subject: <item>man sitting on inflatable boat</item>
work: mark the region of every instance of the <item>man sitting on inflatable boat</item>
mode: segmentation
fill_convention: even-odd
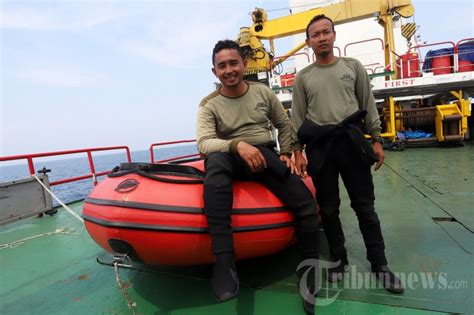
[[[295,147],[293,131],[288,117],[282,105],[273,92],[264,84],[244,81],[243,77],[246,69],[246,61],[238,44],[230,40],[223,40],[215,45],[212,56],[213,67],[212,71],[222,84],[220,88],[207,96],[200,103],[197,118],[197,143],[200,153],[206,156],[205,165],[206,175],[204,183],[204,208],[212,241],[212,252],[216,257],[212,278],[213,291],[218,300],[228,300],[238,294],[239,282],[235,267],[231,215],[233,200],[232,183],[234,179],[255,181],[264,185],[290,209],[294,212],[295,222],[295,230],[303,259],[318,258],[319,252],[318,226],[315,201],[309,190],[298,176],[298,171],[291,160],[291,156]],[[277,128],[281,154],[275,154],[275,143],[271,131],[273,127]],[[314,313],[314,297],[310,299],[304,298],[303,302],[306,312]],[[315,283],[306,283],[312,295],[316,295]]]

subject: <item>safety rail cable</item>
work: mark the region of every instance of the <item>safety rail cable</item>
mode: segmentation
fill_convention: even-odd
[[[369,42],[374,41],[378,41],[381,43],[382,51],[384,50],[384,41],[380,38],[372,38],[368,39],[359,41],[351,42],[345,45],[344,48],[344,56],[347,56],[347,47],[355,45]]]
[[[421,71],[426,72],[435,72],[432,70],[447,69],[453,69],[452,73],[453,72],[457,72],[455,67],[454,62],[448,66],[436,66],[438,67],[433,66],[433,62],[431,63],[431,67],[423,69],[423,66],[427,60],[432,60],[436,58],[447,57],[453,58],[454,61],[455,54],[453,53],[451,54],[447,54],[437,55],[436,57],[420,58],[418,60],[419,64],[422,68]],[[410,64],[410,62],[415,62],[410,60],[409,59],[408,64]],[[408,69],[410,69],[409,67],[408,65]]]
[[[471,49],[463,52],[459,52],[459,47],[463,44],[469,43],[474,41],[474,38],[464,38],[455,43],[451,41],[447,41],[431,43],[420,44],[415,46],[410,47],[407,53],[417,51],[420,58],[414,59],[410,59],[406,61],[408,66],[408,77],[411,77],[411,71],[413,70],[411,66],[412,63],[416,62],[420,65],[424,64],[425,59],[420,57],[422,56],[421,48],[443,45],[448,45],[453,47],[453,53],[442,55],[436,57],[453,57],[453,63],[448,67],[441,67],[442,68],[448,68],[453,69],[453,73],[462,72],[459,60],[459,56],[470,53]],[[379,41],[383,44],[383,40],[379,38],[370,39],[356,42],[352,42],[348,44],[344,47],[344,55],[347,56],[347,47],[352,45],[366,42],[375,40]],[[394,51],[390,51],[398,58],[393,64],[400,72],[402,68],[402,61],[401,56]],[[433,67],[423,70],[425,71],[431,71],[434,69],[440,69],[440,67]],[[376,73],[378,69],[384,69],[388,67],[386,65],[384,68],[380,67],[373,69],[373,73]],[[422,69],[414,70],[421,74]],[[372,54],[373,53],[366,53],[359,56]],[[404,77],[403,72],[401,76],[402,80]],[[313,56],[314,59],[314,53]]]
[[[454,55],[456,45],[454,42],[450,41],[440,41],[442,42],[427,43],[414,46],[409,48],[408,53],[409,53],[414,50],[417,50],[418,52],[422,52],[421,51],[420,48],[433,47],[433,46],[448,45],[452,46],[453,50],[453,54],[442,55],[436,56],[438,57],[442,57]],[[426,59],[427,58],[419,58],[419,65],[423,65]],[[430,67],[432,68],[426,69],[429,72],[436,68]],[[457,67],[455,66],[450,66],[446,68],[451,68],[455,69]],[[420,57],[423,54],[419,53]],[[434,58],[430,57],[428,58],[432,59]]]
[[[49,189],[46,186],[37,176],[35,173],[34,175],[32,175],[49,194],[66,210],[74,217],[83,223],[84,221],[82,218],[69,207],[65,204]]]
[[[48,152],[32,154],[18,155],[12,156],[0,157],[0,162],[12,161],[19,160],[27,160],[29,171],[32,177],[35,173],[35,168],[33,163],[33,159],[38,158],[55,156],[75,154],[82,153],[87,153],[88,162],[89,164],[90,174],[74,177],[59,180],[50,182],[50,186],[53,186],[71,182],[73,182],[89,178],[92,178],[95,186],[97,183],[97,177],[105,175],[111,171],[107,171],[96,173],[93,159],[92,152],[96,152],[118,150],[125,150],[126,152],[128,162],[131,162],[131,158],[130,149],[126,146],[115,146],[113,147],[102,147],[92,148],[73,150],[62,151]]]
[[[459,46],[464,42],[470,42],[474,41],[474,38],[466,38],[460,40],[456,43],[450,41],[446,41],[430,43],[421,44],[414,46],[410,47],[407,53],[412,52],[416,50],[419,56],[423,55],[421,48],[431,47],[435,46],[446,45],[452,46],[453,50],[453,53],[451,53],[435,56],[438,57],[452,57],[453,61],[452,65],[445,67],[433,67],[426,69],[418,69],[418,72],[425,71],[431,72],[436,69],[452,69],[454,73],[461,72],[459,62],[459,55],[470,52],[470,51],[459,53]],[[427,58],[421,58],[415,59],[411,59],[407,60],[408,75],[410,78],[411,72],[411,63],[416,62],[420,65],[424,64]],[[396,67],[400,69],[402,68],[402,62],[401,57],[392,51],[397,57],[400,63],[396,63]],[[435,57],[429,57],[429,59],[433,59]],[[402,73],[401,78],[404,78]]]
[[[465,55],[466,55],[470,54],[474,52],[474,49],[470,49],[472,50],[466,50],[462,52],[457,52],[458,57]]]
[[[459,59],[459,55],[466,54],[471,51],[459,53],[459,46],[464,43],[474,41],[474,38],[464,38],[455,43],[451,41],[447,41],[431,43],[422,44],[410,47],[407,53],[415,51],[415,49],[420,57],[422,55],[421,48],[442,45],[448,45],[452,46],[454,50],[453,54],[442,55],[438,57],[448,56],[453,57],[453,65],[448,68],[453,68],[453,72],[460,72]],[[373,41],[377,41],[381,43],[381,52],[385,51],[384,50],[384,43],[383,39],[379,38],[373,38],[349,43],[344,46],[344,56],[348,56],[348,47],[351,46],[368,42]],[[394,51],[390,51],[399,59],[393,62],[395,68],[396,68],[400,71],[402,68],[402,63],[401,56]],[[410,64],[414,62],[419,62],[420,66],[424,63],[425,59],[421,58],[416,59],[418,60],[407,60],[408,68],[408,74],[410,77],[412,68],[411,70]],[[357,55],[358,56],[362,56],[374,54],[380,52],[376,51]],[[379,67],[372,69],[373,73],[376,73],[378,69],[386,69],[387,65],[384,67]],[[333,47],[339,51],[339,55],[341,57],[340,48],[336,46]],[[313,61],[315,61],[316,57],[314,53],[312,55]],[[433,67],[425,70],[432,71]],[[401,78],[404,78],[402,73]],[[418,72],[422,72],[419,69]]]
[[[462,43],[465,42],[464,44],[469,43],[474,43],[474,38],[466,38],[459,40],[456,44],[454,48],[454,71],[456,72],[461,72],[462,70],[460,71],[459,56],[464,54],[468,54],[472,52],[472,50],[468,50],[461,53],[459,53],[459,48]],[[474,63],[472,62],[471,63],[472,66]]]
[[[402,56],[401,56],[394,51],[392,50],[391,49],[391,53],[396,56],[397,59],[393,62],[394,68],[399,74],[402,79],[404,78]],[[408,72],[409,72],[408,76],[410,76],[410,70],[411,70],[409,66],[410,64],[410,59],[408,62]],[[388,68],[391,69],[391,65],[388,65],[383,69],[386,70],[388,66]]]

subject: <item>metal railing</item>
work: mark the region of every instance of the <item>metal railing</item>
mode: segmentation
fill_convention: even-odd
[[[472,50],[460,51],[460,46],[468,42],[474,41],[474,38],[464,38],[455,43],[451,41],[447,41],[417,45],[410,48],[407,53],[418,51],[419,56],[421,56],[420,49],[422,48],[443,45],[448,45],[455,49],[453,53],[445,55],[440,55],[433,57],[429,57],[429,59],[440,61],[436,57],[449,57],[453,63],[447,66],[438,66],[427,69],[423,69],[424,72],[436,72],[433,74],[441,74],[447,72],[448,70],[453,73],[468,71],[474,71],[474,63],[463,62],[461,65],[461,61],[465,61],[460,57],[472,52]],[[422,67],[425,60],[421,57],[404,61],[402,61],[401,56],[392,51],[391,52],[399,59],[392,63],[392,65],[369,64],[364,66],[369,73],[374,74],[387,71],[394,70],[400,73],[399,78],[418,76],[422,76]],[[352,42],[345,45],[343,49],[343,56],[348,56],[348,49],[349,47],[370,42],[376,42],[380,43],[380,50],[372,53],[383,53],[385,48],[383,39],[379,38],[371,38],[364,40]],[[341,49],[334,45],[334,49],[338,51],[338,55],[341,56]],[[406,62],[407,69],[406,73],[403,72],[403,62]],[[313,51],[312,57],[312,61],[315,61],[316,57]],[[377,66],[375,67],[369,67],[367,66]],[[416,64],[412,66],[415,62]]]
[[[272,59],[269,63],[270,70],[271,69],[273,69],[273,73],[278,76],[278,75],[282,75],[285,69],[283,67],[283,63],[285,62],[294,61],[296,56],[306,56],[306,58],[309,65],[310,61],[310,57],[307,53],[303,52],[299,52],[301,53],[294,53],[289,55],[277,56]],[[280,62],[279,59],[284,59]],[[277,61],[272,61],[275,60]]]
[[[441,57],[449,57],[454,56],[456,48],[456,44],[454,42],[450,41],[441,41],[443,42],[439,42],[423,44],[417,45],[410,48],[409,52],[415,50],[421,51],[420,50],[420,48],[424,48],[428,47],[448,45],[452,46],[453,50],[453,54],[437,55],[438,56],[429,57],[424,59],[420,58],[419,59],[418,61],[419,65],[423,65],[427,59],[431,59],[432,64],[430,68],[424,69],[423,70],[423,71],[432,72],[440,71],[444,73],[447,69],[450,72],[456,72],[454,64],[452,65],[450,62],[449,66],[440,66],[434,67],[433,65],[433,61]],[[410,68],[410,65],[408,65],[408,68]]]
[[[284,59],[286,60],[280,62],[276,62],[272,61],[275,60],[278,61],[278,59],[286,57],[289,58],[297,56],[306,56],[308,63],[310,62],[310,58],[308,54],[304,52],[299,52],[301,53],[294,53],[290,55],[286,55],[278,56],[274,57],[269,63],[271,68],[273,68],[273,64],[281,64],[289,59]]]
[[[353,46],[359,44],[368,43],[366,42],[376,41],[381,43],[381,51],[384,51],[384,41],[380,38],[370,38],[372,39],[368,39],[359,41],[351,42],[345,45],[344,48],[344,56],[347,56],[347,49],[349,46]]]
[[[151,144],[149,149],[150,153],[150,159],[151,163],[163,163],[180,160],[188,158],[197,157],[201,155],[198,153],[174,157],[157,161],[155,161],[154,150],[155,147],[185,143],[191,143],[197,141],[193,139],[194,140],[181,140],[168,142],[164,142]]]
[[[334,46],[333,49],[333,51],[336,50],[338,51],[338,53],[337,57],[341,57],[341,50],[338,46]],[[313,52],[312,56],[312,60],[313,62],[316,61],[316,56],[314,52]]]
[[[127,155],[128,162],[131,162],[131,156],[129,148],[126,146],[116,146],[112,147],[104,147],[92,148],[73,150],[61,151],[49,152],[30,154],[19,155],[0,157],[0,162],[12,161],[21,160],[27,160],[29,172],[31,176],[35,175],[35,169],[33,161],[36,158],[50,157],[55,156],[68,155],[82,153],[86,153],[88,160],[90,172],[89,174],[73,177],[58,180],[50,182],[50,186],[53,186],[81,180],[91,178],[93,178],[94,185],[98,184],[97,183],[97,177],[102,176],[108,174],[111,170],[97,173],[95,167],[92,152],[96,152],[116,150],[125,150]]]
[[[363,65],[364,69],[368,72],[370,71],[371,74],[375,74],[375,70],[382,67],[382,68],[384,67],[380,65],[380,63],[376,62],[378,63],[365,64]],[[373,67],[376,66],[378,67]]]
[[[408,53],[417,51],[420,56],[422,55],[420,51],[421,48],[444,45],[452,46],[453,52],[449,54],[434,56],[434,57],[411,59],[405,61],[407,64],[407,74],[403,73],[403,68],[401,56],[392,51],[392,53],[399,59],[394,64],[394,66],[400,74],[399,78],[411,77],[416,76],[421,76],[422,72],[421,66],[422,67],[426,59],[436,60],[439,57],[448,57],[452,60],[450,65],[432,66],[428,69],[423,69],[424,72],[436,72],[433,74],[443,74],[448,72],[453,73],[468,71],[474,71],[474,64],[469,65],[469,62],[461,63],[465,60],[462,58],[465,54],[472,53],[473,50],[460,51],[460,46],[465,43],[474,41],[474,38],[464,38],[455,43],[451,41],[447,41],[423,44],[411,47],[407,52]],[[347,43],[344,47],[344,56],[348,56],[348,47],[355,45],[372,41],[377,41],[381,43],[381,52],[384,52],[384,43],[382,39],[378,38],[373,38],[371,39]],[[367,71],[373,74],[377,73],[381,69],[385,70],[388,66],[379,66],[375,68],[367,68],[368,65],[364,65]],[[414,67],[419,69],[413,69],[412,64],[416,64]]]
[[[473,50],[464,51],[461,53],[459,52],[459,48],[462,43],[465,42],[470,42],[474,41],[474,38],[464,38],[466,39],[462,39],[457,42],[454,48],[454,71],[457,72],[461,72],[465,70],[463,69],[462,71],[460,68],[460,59],[459,57],[464,54],[468,54],[473,52]],[[469,68],[473,69],[474,68],[472,65],[473,63],[471,61],[471,67]]]

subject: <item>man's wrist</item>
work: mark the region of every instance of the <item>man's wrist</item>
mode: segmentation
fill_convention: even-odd
[[[237,148],[238,144],[243,140],[239,139],[235,139],[230,142],[230,144],[229,149],[230,153],[237,153]]]
[[[372,144],[377,143],[383,144],[384,141],[383,138],[379,135],[375,136],[374,135],[371,139]]]
[[[296,158],[297,157],[302,157],[302,151],[297,149],[298,150],[294,150],[293,152]]]

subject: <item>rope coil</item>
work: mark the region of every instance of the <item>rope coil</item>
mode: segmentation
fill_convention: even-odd
[[[0,250],[10,248],[14,248],[21,245],[30,240],[38,238],[44,236],[61,234],[68,235],[78,235],[78,233],[74,233],[75,231],[74,229],[70,228],[61,228],[51,232],[49,232],[40,234],[22,239],[13,241],[13,242],[2,244],[0,246]]]

